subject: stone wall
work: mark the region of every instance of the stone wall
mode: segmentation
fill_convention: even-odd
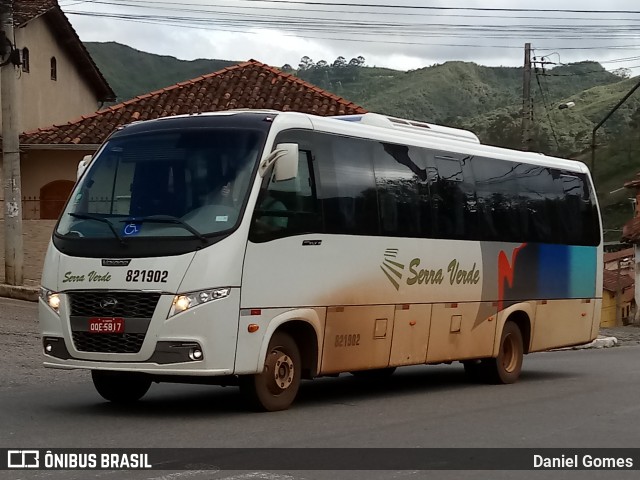
[[[25,285],[32,286],[40,285],[41,273],[45,255],[56,220],[23,220],[24,271]],[[0,264],[0,283],[4,283],[4,221],[0,219],[0,257],[2,261]]]

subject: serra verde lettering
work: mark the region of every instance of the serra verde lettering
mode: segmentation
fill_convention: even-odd
[[[476,267],[476,263],[469,269],[463,269],[457,259],[452,260],[444,273],[442,269],[419,269],[421,261],[418,257],[410,261],[409,270],[410,275],[406,282],[407,285],[422,284],[427,284],[440,285],[447,279],[450,285],[474,285],[479,283],[480,279],[480,272]]]
[[[78,275],[70,271],[64,273],[64,277],[61,283],[67,283],[86,282],[84,281],[93,282],[109,282],[111,278],[110,272],[103,273],[99,273],[95,271],[92,271],[85,275],[85,274]]]

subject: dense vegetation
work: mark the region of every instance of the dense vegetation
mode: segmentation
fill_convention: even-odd
[[[407,72],[366,66],[366,58],[357,57],[350,60],[340,57],[331,62],[303,57],[297,66],[283,65],[282,69],[316,85],[379,113],[469,129],[477,133],[484,143],[513,148],[522,148],[521,122],[522,96],[522,68],[506,67],[486,67],[466,62],[449,62]],[[591,130],[636,83],[638,79],[627,79],[625,74],[607,72],[599,63],[587,61],[569,65],[558,66],[550,70],[536,70],[532,78],[533,127],[530,145],[533,150],[547,154],[579,159],[590,165]],[[640,170],[640,91],[637,91],[598,131],[595,175],[606,226],[611,231],[607,239],[618,240],[620,227],[631,215],[630,198],[633,192],[619,189]],[[185,61],[170,57],[147,54],[116,43],[88,43],[87,47],[101,70],[116,92],[120,101],[238,63],[224,60],[203,60]],[[570,101],[575,103],[575,108],[559,110],[559,105]]]

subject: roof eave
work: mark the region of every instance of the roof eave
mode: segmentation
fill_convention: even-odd
[[[98,150],[101,144],[71,144],[67,143],[49,144],[37,144],[21,144],[20,147],[21,149],[26,151],[43,150],[84,151],[94,151]]]

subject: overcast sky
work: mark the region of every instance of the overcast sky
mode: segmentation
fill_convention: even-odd
[[[461,0],[420,1],[416,0],[314,0],[291,2],[283,0],[157,0],[58,0],[83,41],[115,41],[143,51],[185,59],[212,58],[243,61],[252,58],[277,67],[287,64],[297,67],[301,57],[307,55],[314,61],[325,60],[331,63],[340,55],[347,59],[363,55],[368,66],[383,66],[403,70],[415,69],[452,60],[472,61],[484,65],[522,66],[524,42],[531,42],[536,57],[547,56],[549,61],[567,63],[585,60],[598,60],[609,70],[626,66],[634,76],[640,74],[640,0],[610,0],[606,2],[590,0],[539,0],[535,1]],[[469,10],[471,8],[543,9],[587,10],[592,12],[540,12]],[[595,13],[600,10],[616,11],[611,13]],[[424,7],[449,7],[443,10]],[[377,8],[373,5],[390,6]]]

